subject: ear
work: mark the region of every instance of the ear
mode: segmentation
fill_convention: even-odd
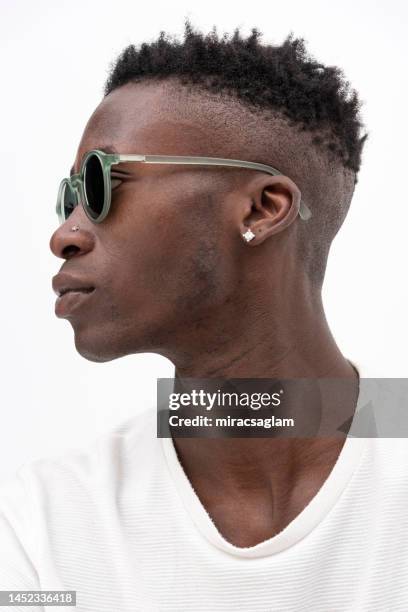
[[[255,236],[247,235],[251,239],[247,242],[251,246],[256,246],[268,238],[284,230],[295,221],[298,215],[301,198],[301,191],[290,178],[283,175],[273,176],[267,176],[263,175],[254,179],[247,184],[245,189],[247,197],[240,229],[242,236],[249,230]]]

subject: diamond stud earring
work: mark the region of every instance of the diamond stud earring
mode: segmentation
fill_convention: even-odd
[[[255,238],[255,234],[252,232],[250,228],[248,228],[246,232],[242,234],[243,237],[246,242],[249,242]]]
[[[76,232],[77,230],[78,232],[80,228],[79,227],[79,226],[75,225],[71,227],[71,231]]]

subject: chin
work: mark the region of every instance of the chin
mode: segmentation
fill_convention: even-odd
[[[129,335],[129,328],[120,328],[102,324],[97,326],[81,325],[73,325],[75,348],[80,355],[89,361],[102,363],[114,360],[132,354],[148,352],[152,352],[152,348],[151,341],[152,335],[140,326],[140,330],[135,330],[135,334]]]
[[[89,361],[100,363],[109,362],[124,355],[114,353],[106,347],[107,348],[98,346],[86,345],[81,343],[75,342],[75,346],[78,353],[84,358]]]
[[[91,333],[90,330],[83,330],[81,331],[75,330],[74,342],[76,350],[81,356],[89,361],[100,363],[111,361],[117,359],[126,355],[127,353],[124,346],[117,346],[115,342],[107,335],[105,335],[99,331],[98,333]]]

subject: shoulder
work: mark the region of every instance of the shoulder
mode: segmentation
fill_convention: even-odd
[[[157,455],[156,412],[154,408],[150,408],[123,422],[82,448],[74,449],[57,455],[34,460],[22,465],[13,478],[0,485],[0,590],[39,590],[39,568],[49,565],[47,551],[61,551],[68,555],[70,546],[75,543],[78,549],[88,542],[99,541],[113,520],[115,503],[120,495],[131,488],[140,498],[150,457],[154,460]]]
[[[94,487],[113,477],[115,471],[120,476],[122,465],[134,460],[151,446],[156,435],[155,408],[150,408],[131,418],[119,424],[112,429],[92,440],[85,446],[71,449],[62,453],[37,459],[26,463],[20,467],[14,479],[0,487],[0,509],[6,505],[10,505],[12,499],[21,501],[21,496],[34,497],[40,494],[54,496],[58,490],[61,494],[64,489],[68,497],[70,491],[84,489],[89,486]]]
[[[137,489],[138,473],[142,476],[146,468],[146,456],[155,457],[157,449],[156,424],[156,412],[153,407],[131,418],[99,437],[83,448],[78,448],[56,455],[27,462],[20,467],[14,477],[0,485],[0,589],[17,589],[34,590],[39,588],[37,570],[40,565],[41,554],[51,546],[60,547],[66,533],[74,534],[81,541],[87,538],[95,528],[96,519],[108,514],[117,497],[117,493],[131,486]]]
[[[154,455],[157,446],[156,429],[156,413],[153,407],[123,422],[83,447],[72,449],[63,453],[30,461],[21,466],[13,478],[0,485],[0,515],[3,521],[3,531],[6,523],[19,537],[28,534],[37,520],[52,521],[53,516],[67,516],[70,511],[76,513],[81,504],[85,507],[95,504],[114,489],[121,486],[130,469],[137,480],[137,468],[142,469],[147,455]]]
[[[30,523],[31,510],[30,499],[21,468],[14,478],[1,485],[0,490],[0,588],[5,590],[38,589],[37,575],[34,566],[34,560],[36,552],[36,545]]]

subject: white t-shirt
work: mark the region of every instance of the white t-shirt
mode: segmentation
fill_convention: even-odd
[[[156,411],[153,407],[103,436],[86,449],[31,462],[21,467],[16,478],[0,488],[0,590],[73,590],[77,592],[77,610],[84,612],[299,612],[391,612],[408,610],[408,445],[405,438],[364,438],[348,436],[331,473],[317,494],[297,517],[277,535],[252,547],[237,548],[222,537],[196,495],[177,458],[172,439],[156,437]],[[10,610],[43,610],[43,608],[11,607]],[[44,611],[62,609],[47,606]],[[360,386],[359,405],[364,391]]]

